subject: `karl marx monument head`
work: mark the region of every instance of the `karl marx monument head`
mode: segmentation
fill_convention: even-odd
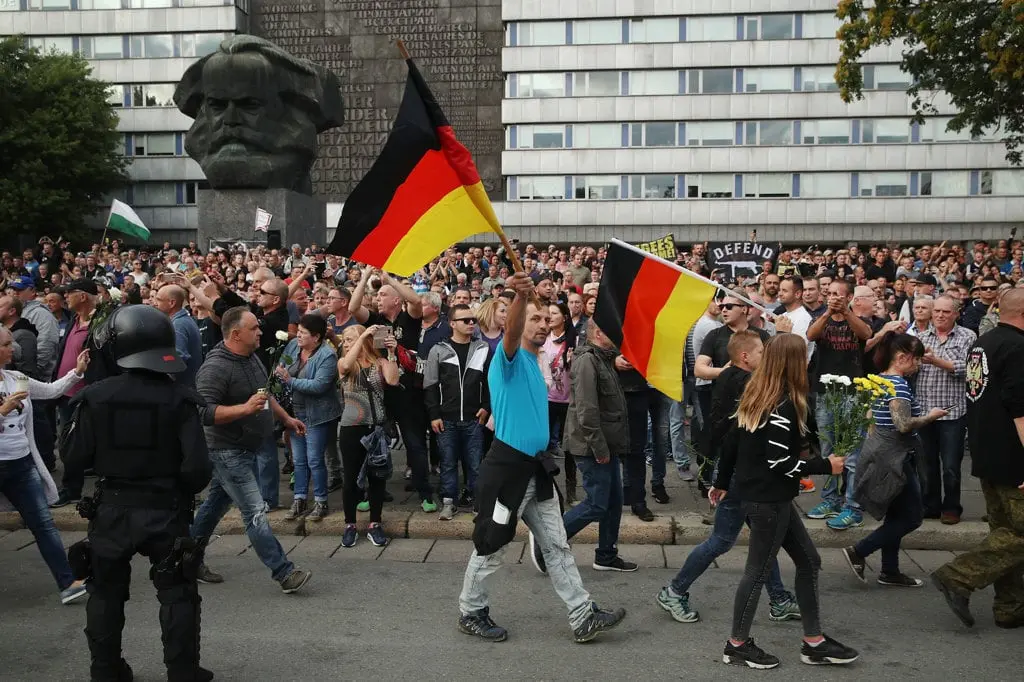
[[[328,70],[307,60],[297,58],[264,39],[249,35],[236,35],[223,41],[217,51],[201,59],[187,69],[173,95],[178,109],[195,121],[185,137],[185,151],[200,164],[213,189],[250,189],[281,188],[312,194],[310,171],[316,156],[317,133],[343,124],[344,112],[338,77]]]

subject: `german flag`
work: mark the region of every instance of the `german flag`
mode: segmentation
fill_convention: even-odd
[[[326,252],[349,257],[406,278],[452,244],[479,233],[490,231],[501,234],[501,228],[469,152],[456,138],[450,125],[413,61],[407,58],[408,76],[404,94],[395,123],[377,160],[345,202],[335,235]]]
[[[677,401],[682,400],[683,380],[683,361],[686,339],[690,330],[706,309],[716,289],[715,285],[705,278],[672,265],[666,261],[620,241],[613,240],[607,253],[594,316],[595,323],[618,347],[623,356],[658,390]]]

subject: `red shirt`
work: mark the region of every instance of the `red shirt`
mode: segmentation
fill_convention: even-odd
[[[82,352],[88,333],[88,324],[81,326],[77,318],[69,325],[66,332],[67,338],[63,355],[60,359],[58,367],[57,378],[61,378],[76,367],[78,355]],[[64,395],[73,396],[85,386],[85,382],[79,382]]]

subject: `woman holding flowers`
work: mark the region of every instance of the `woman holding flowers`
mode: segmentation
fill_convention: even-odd
[[[875,401],[871,407],[874,423],[863,445],[854,495],[864,508],[876,518],[884,518],[884,523],[856,545],[844,548],[843,552],[857,578],[865,582],[865,558],[881,549],[881,569],[877,581],[881,586],[922,587],[923,580],[902,574],[899,567],[899,552],[902,538],[920,526],[923,518],[922,494],[914,460],[920,448],[916,430],[947,415],[945,409],[933,408],[927,415],[921,416],[910,385],[906,379],[919,371],[925,350],[920,340],[907,334],[889,332],[878,345],[875,360],[876,366],[885,368],[881,376],[870,375],[865,379],[857,379],[857,389],[862,394],[869,393]]]

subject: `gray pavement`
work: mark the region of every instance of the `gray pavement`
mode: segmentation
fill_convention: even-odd
[[[693,605],[702,612],[699,624],[677,624],[652,601],[659,587],[670,580],[689,546],[622,546],[621,553],[643,565],[635,574],[598,573],[589,568],[593,546],[574,545],[586,586],[601,605],[626,607],[628,618],[619,628],[587,646],[573,644],[563,608],[546,579],[535,572],[519,544],[509,548],[506,565],[493,581],[492,616],[511,631],[509,642],[489,645],[456,631],[457,597],[472,544],[459,540],[400,539],[382,551],[362,539],[354,549],[340,548],[336,537],[281,537],[293,561],[315,573],[307,588],[295,595],[282,595],[242,536],[223,536],[210,545],[208,562],[228,579],[223,585],[203,586],[203,662],[222,680],[377,679],[510,679],[711,680],[762,677],[763,673],[722,665],[721,650],[729,630],[733,594],[746,553],[741,547],[726,555],[692,589]],[[782,674],[793,680],[878,680],[1019,679],[1020,632],[999,630],[992,625],[990,592],[977,595],[972,606],[980,624],[973,630],[963,629],[934,589],[903,590],[856,582],[836,550],[822,550],[821,589],[825,632],[861,650],[861,661],[848,668],[811,668],[799,663],[800,624],[768,622],[764,597],[752,633],[760,645],[782,658]],[[88,657],[83,633],[84,605],[61,606],[48,572],[26,531],[0,532],[0,678],[8,680],[87,680]],[[156,600],[142,559],[135,563],[132,601],[128,603],[125,654],[141,682],[163,679]],[[953,556],[951,552],[905,551],[903,569],[921,576]],[[791,583],[792,564],[782,559],[784,578]],[[81,536],[67,532],[66,544]]]

